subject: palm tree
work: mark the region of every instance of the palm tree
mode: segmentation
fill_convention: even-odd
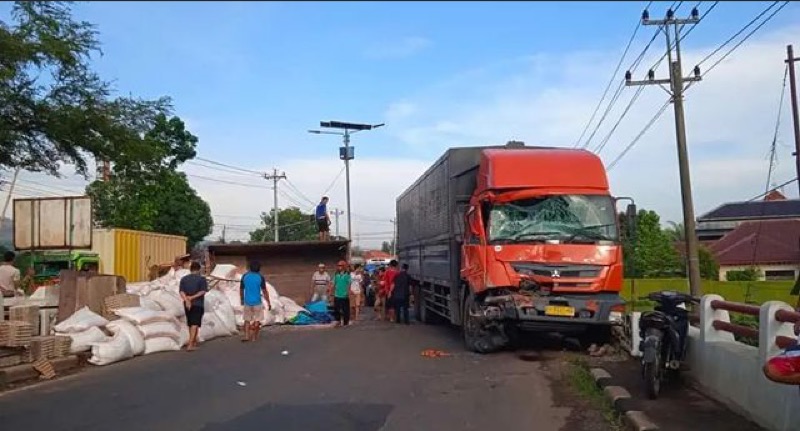
[[[684,242],[686,237],[685,238],[685,233],[684,224],[681,222],[676,222],[670,221],[666,223],[670,226],[664,231],[672,242]]]

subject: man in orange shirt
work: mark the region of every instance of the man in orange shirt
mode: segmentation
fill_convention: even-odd
[[[386,320],[394,322],[394,308],[392,303],[390,303],[391,293],[394,288],[394,281],[399,272],[398,269],[398,260],[390,260],[389,267],[384,275],[382,288],[383,290],[383,296],[385,299]]]

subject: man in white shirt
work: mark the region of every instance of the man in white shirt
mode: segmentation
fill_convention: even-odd
[[[5,297],[13,297],[19,285],[21,278],[20,271],[14,265],[15,256],[14,252],[8,251],[4,253],[2,265],[0,263],[0,293]]]
[[[313,273],[312,280],[313,288],[311,302],[322,301],[328,302],[329,293],[332,287],[330,275],[325,271],[325,264],[321,263],[318,266],[318,270]]]

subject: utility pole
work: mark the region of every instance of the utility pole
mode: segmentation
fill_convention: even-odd
[[[339,216],[344,214],[344,211],[342,211],[337,208],[336,208],[331,212],[334,216],[335,220],[335,236],[339,238]]]
[[[686,138],[686,131],[683,102],[684,83],[701,80],[699,67],[695,66],[692,77],[684,77],[682,72],[680,46],[680,31],[684,25],[695,25],[701,20],[697,8],[693,8],[689,19],[676,19],[673,9],[669,9],[664,20],[650,20],[648,10],[644,11],[642,15],[642,25],[658,25],[660,30],[665,33],[670,75],[669,79],[655,79],[655,72],[650,69],[646,80],[638,81],[631,81],[631,71],[625,72],[626,85],[659,85],[670,94],[674,110],[677,147],[682,200],[688,265],[690,293],[694,296],[698,296],[702,294],[698,252],[698,240],[696,234],[695,221]],[[674,37],[675,58],[673,60],[673,48],[671,38],[671,32]],[[669,84],[669,89],[665,88],[665,84]]]
[[[282,179],[286,179],[285,172],[279,175],[277,169],[273,168],[273,175],[263,174],[265,179],[273,181],[274,202],[273,217],[274,238],[275,242],[279,242],[279,222],[278,199],[278,181]]]
[[[223,225],[222,234],[222,243],[225,244],[226,242],[226,225]]]
[[[5,218],[6,213],[14,191],[20,169],[21,168],[16,168],[12,178],[6,199],[3,207],[2,214],[0,214],[0,227],[2,227],[3,222]]]
[[[793,54],[793,47],[791,44],[787,46],[787,58],[785,61],[788,66],[790,86],[790,95],[794,133],[795,146],[795,150],[794,154],[796,162],[796,174],[800,179],[800,119],[798,116],[798,105],[796,83],[795,64],[800,58],[795,58]],[[798,186],[800,189],[800,181],[798,181]]]
[[[397,237],[397,220],[395,219],[391,219],[390,221],[393,225],[393,233],[391,245],[392,245],[392,255],[396,257],[397,255],[396,251]]]

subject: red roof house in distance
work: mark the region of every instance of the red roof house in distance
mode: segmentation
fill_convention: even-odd
[[[750,267],[755,267],[761,270],[763,280],[795,280],[800,270],[800,219],[785,219],[783,220],[765,220],[746,222],[740,224],[717,241],[709,246],[720,266],[720,280],[726,280],[727,272],[733,270],[743,270]]]

